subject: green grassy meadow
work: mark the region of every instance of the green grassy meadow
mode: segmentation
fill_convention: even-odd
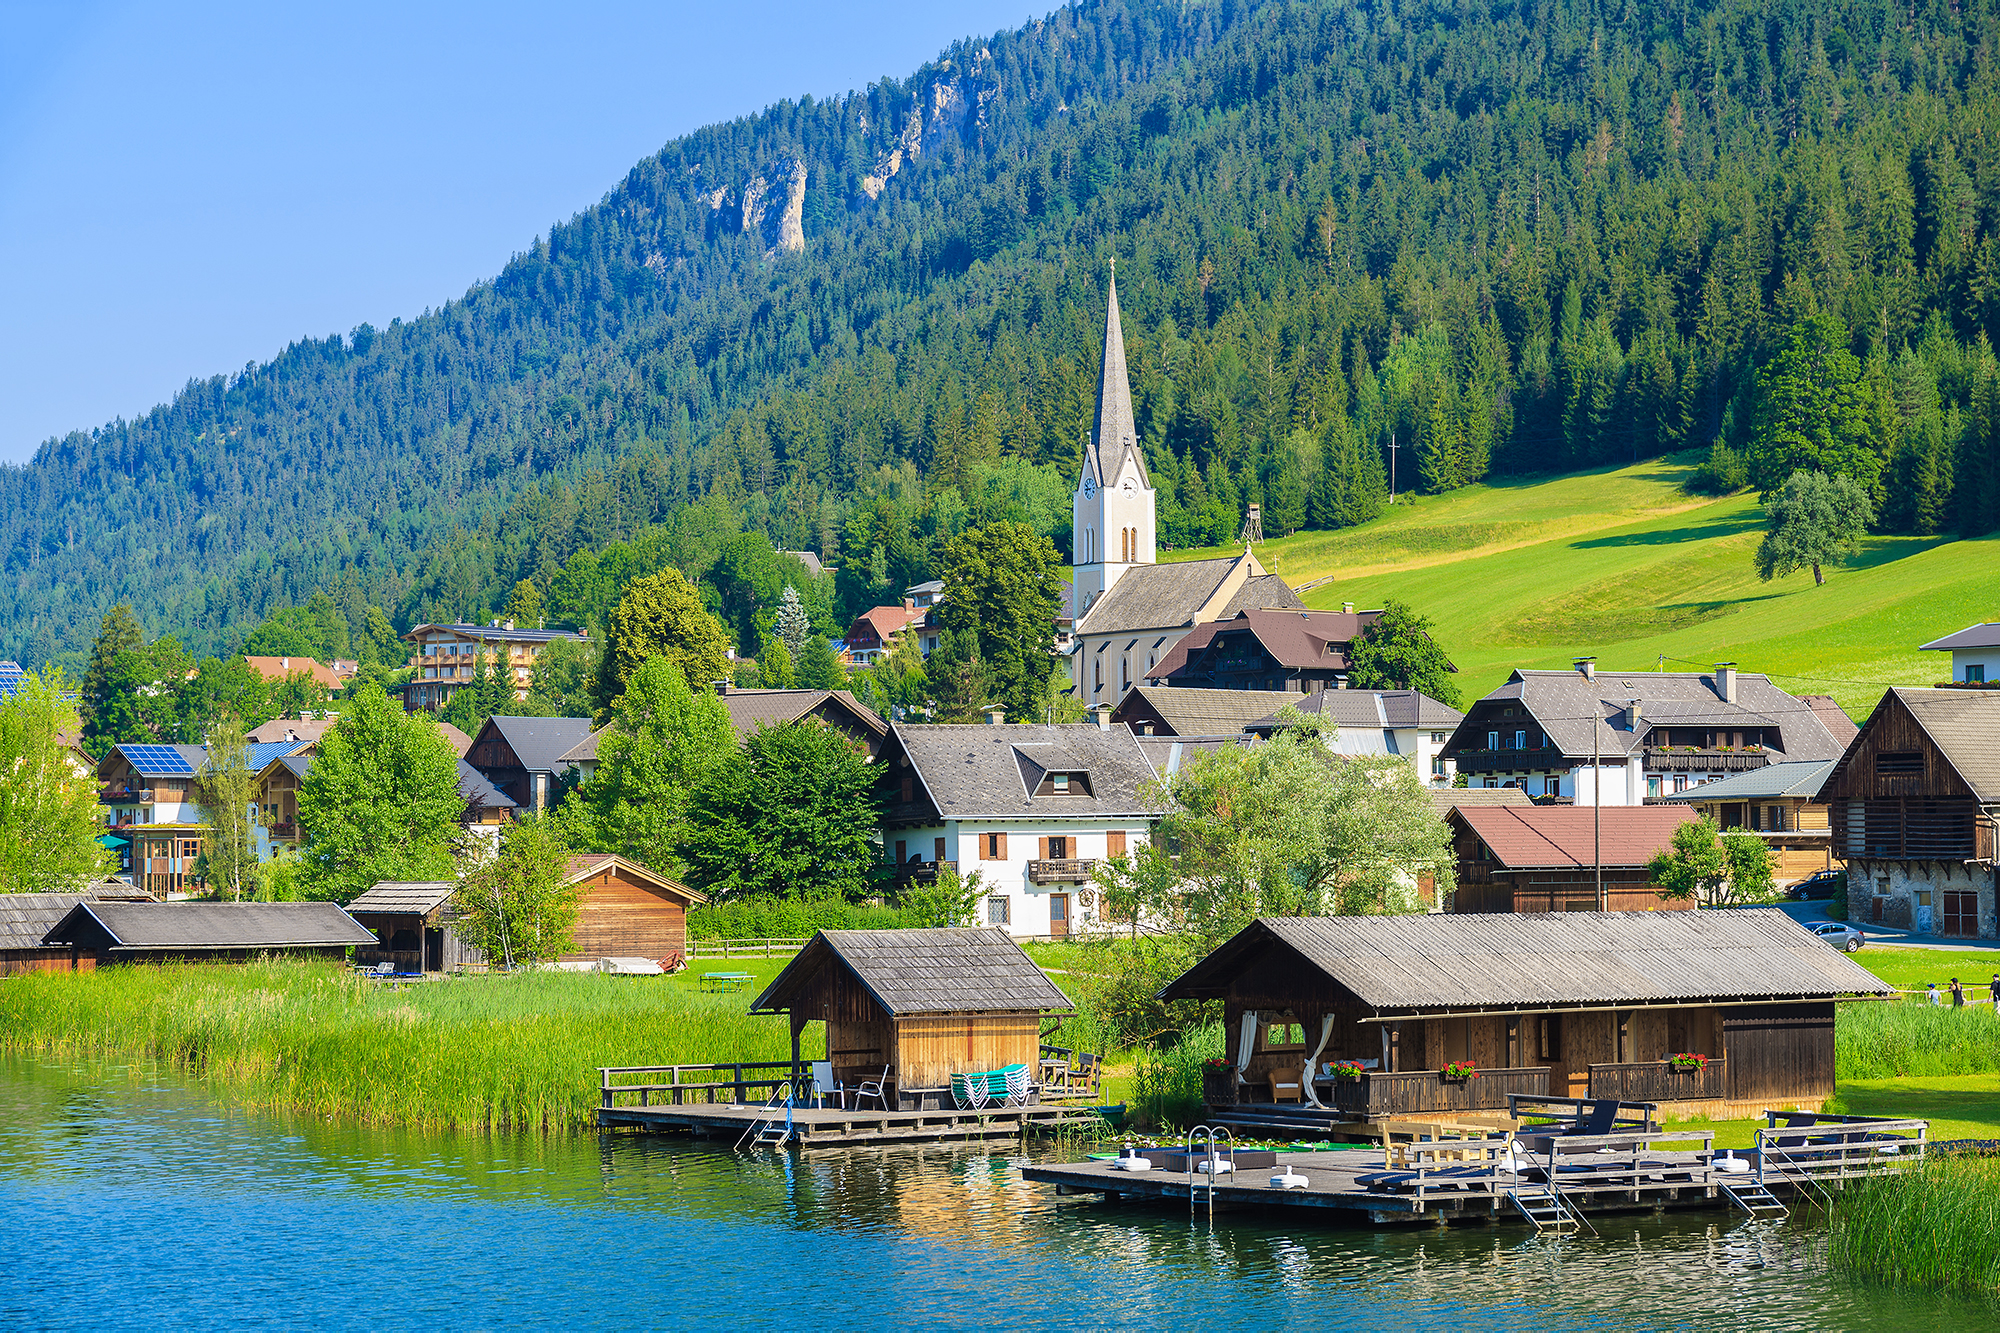
[[[1764,519],[1753,493],[1709,500],[1680,490],[1696,460],[1683,456],[1626,467],[1545,478],[1511,479],[1436,496],[1407,497],[1383,517],[1354,529],[1296,534],[1258,546],[1259,560],[1296,586],[1329,577],[1303,595],[1316,610],[1400,599],[1432,618],[1469,701],[1498,686],[1513,668],[1567,668],[1576,656],[1595,655],[1601,671],[1683,670],[1734,660],[1745,671],[1765,672],[1790,693],[1831,693],[1852,716],[1864,717],[1888,685],[1927,685],[1948,675],[1947,656],[1917,651],[1918,644],[2000,613],[1993,573],[2000,534],[1969,542],[1944,538],[1874,537],[1816,588],[1809,572],[1763,584],[1751,564]],[[1202,558],[1227,550],[1173,552],[1167,559]]]

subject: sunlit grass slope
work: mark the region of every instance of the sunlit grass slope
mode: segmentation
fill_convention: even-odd
[[[1304,594],[1307,605],[1324,610],[1349,600],[1368,608],[1397,597],[1427,614],[1461,672],[1460,687],[1470,700],[1499,685],[1515,667],[1568,667],[1575,656],[1594,655],[1605,673],[1695,669],[1721,660],[1768,674],[1793,693],[1827,693],[1862,718],[1890,684],[1930,684],[1948,675],[1948,657],[1916,651],[1919,644],[1979,620],[2000,619],[2000,539],[1870,537],[1858,555],[1827,571],[1827,584],[1815,588],[1809,572],[1763,584],[1751,564],[1764,519],[1753,494],[1710,500],[1679,489],[1693,463],[1685,458],[1544,479],[1511,480],[1400,504],[1376,522],[1333,533],[1303,533],[1260,545],[1258,558],[1296,586],[1326,578]],[[1219,553],[1173,552],[1171,560]]]

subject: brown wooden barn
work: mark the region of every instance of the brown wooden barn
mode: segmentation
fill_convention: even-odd
[[[1834,1007],[1838,1000],[1891,994],[1891,988],[1776,910],[1259,919],[1161,992],[1163,999],[1222,1000],[1228,1061],[1207,1090],[1212,1106],[1297,1097],[1326,1107],[1329,1118],[1359,1120],[1475,1109],[1506,1110],[1510,1094],[1676,1103],[1675,1114],[1752,1114],[1761,1106],[1815,1109],[1834,1092]],[[1347,1060],[1368,1066],[1359,1080],[1327,1075],[1326,1066]],[[1670,1062],[1677,1053],[1705,1056],[1706,1068],[1681,1071]],[[1475,1066],[1477,1078],[1453,1077],[1444,1066],[1464,1060]]]
[[[576,949],[562,961],[581,961],[608,957],[647,958],[676,965],[686,954],[688,908],[705,903],[706,897],[680,883],[613,853],[586,853],[572,858],[570,883],[581,886],[580,910],[575,932]]]
[[[271,954],[343,958],[350,947],[372,945],[376,939],[336,904],[324,902],[246,903],[204,902],[121,902],[88,900],[78,903],[45,935],[45,944],[66,946],[75,967],[174,961],[244,961]]]
[[[1675,828],[1696,817],[1682,806],[1482,806],[1464,805],[1451,808],[1445,816],[1453,836],[1457,879],[1451,910],[1462,913],[1540,913],[1595,909],[1599,866],[1609,911],[1638,911],[1692,907],[1692,903],[1666,900],[1652,884],[1648,864],[1655,854],[1670,845]]]
[[[1032,1075],[1038,1069],[1041,1015],[1072,1012],[1071,1002],[1004,931],[992,927],[819,932],[752,1005],[751,1013],[788,1013],[796,1063],[804,1024],[818,1019],[826,1024],[826,1047],[836,1078],[849,1087],[888,1074],[890,1109],[925,1110],[951,1106],[951,1076],[1025,1064]]]
[[[347,912],[376,936],[376,945],[357,948],[353,960],[357,966],[370,967],[386,962],[397,973],[446,973],[470,968],[483,969],[489,961],[481,951],[457,935],[452,900],[458,886],[451,881],[437,882],[385,882],[376,884],[347,905]]]

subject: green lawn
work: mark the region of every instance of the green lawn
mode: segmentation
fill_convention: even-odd
[[[1830,693],[1852,714],[1863,717],[1890,684],[1930,684],[1946,674],[1949,662],[1916,646],[1989,615],[1996,536],[1969,542],[1937,538],[1877,537],[1815,587],[1808,572],[1762,584],[1750,562],[1762,530],[1762,511],[1751,494],[1715,500],[1687,495],[1678,488],[1694,462],[1687,457],[1619,469],[1477,486],[1397,507],[1371,524],[1332,533],[1303,533],[1258,547],[1259,559],[1295,585],[1332,576],[1304,597],[1316,609],[1401,599],[1432,618],[1470,700],[1501,684],[1512,668],[1566,668],[1577,655],[1596,655],[1603,671],[1682,670],[1733,659],[1746,671],[1766,672],[1791,693]],[[1173,553],[1171,560],[1222,554],[1211,550]]]
[[[1950,978],[1957,976],[1967,989],[1969,1000],[1976,989],[1979,998],[1985,998],[1991,978],[2000,971],[2000,951],[1972,951],[1940,950],[1898,946],[1867,946],[1851,957],[1879,977],[1902,990],[1919,990],[1934,980],[1942,990],[1947,988]]]

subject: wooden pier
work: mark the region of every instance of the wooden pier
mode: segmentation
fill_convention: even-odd
[[[1022,1167],[1024,1179],[1055,1185],[1058,1195],[1094,1193],[1109,1197],[1184,1202],[1194,1210],[1256,1208],[1336,1210],[1375,1224],[1486,1220],[1528,1222],[1538,1230],[1566,1233],[1590,1227],[1588,1215],[1610,1212],[1732,1206],[1758,1217],[1780,1216],[1803,1196],[1823,1202],[1853,1179],[1882,1175],[1923,1161],[1928,1122],[1844,1118],[1804,1128],[1776,1126],[1759,1131],[1756,1149],[1718,1153],[1709,1133],[1652,1130],[1548,1139],[1528,1133],[1422,1140],[1343,1150],[1218,1150],[1233,1170],[1207,1174],[1210,1151],[1154,1150],[1152,1171],[1125,1171],[1108,1160]],[[1305,1179],[1305,1187],[1275,1188],[1267,1182],[1282,1170]]]

